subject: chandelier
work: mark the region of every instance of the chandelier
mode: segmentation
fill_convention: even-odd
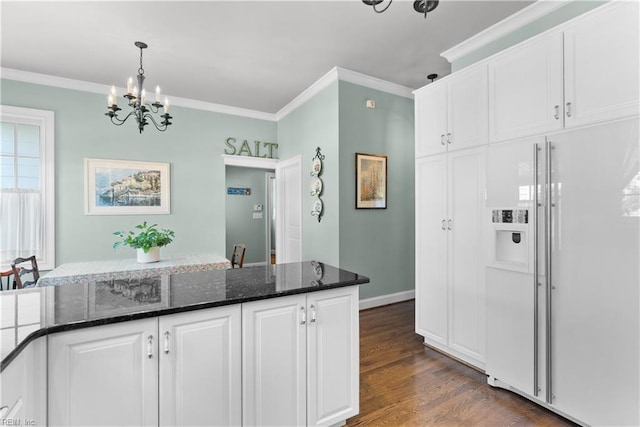
[[[427,13],[433,10],[438,6],[439,0],[416,0],[413,4],[414,10],[419,13],[424,14],[424,18],[427,18]],[[384,8],[380,9],[376,8],[380,4],[385,0],[362,0],[366,5],[371,6],[376,13],[383,13],[388,9],[391,4],[393,0],[389,0],[388,4]]]
[[[164,99],[164,105],[160,102],[161,98],[160,87],[156,86],[155,97],[155,102],[150,104],[146,102],[146,92],[143,86],[145,78],[142,60],[143,50],[149,46],[146,43],[138,41],[134,45],[140,49],[140,66],[138,70],[137,81],[138,85],[134,87],[132,78],[130,77],[127,83],[127,93],[122,97],[126,98],[131,111],[122,119],[119,117],[117,112],[122,110],[118,106],[115,86],[112,86],[111,91],[108,97],[108,111],[104,114],[110,117],[112,123],[119,126],[125,123],[129,117],[135,116],[140,134],[150,122],[160,131],[165,131],[171,123],[170,121],[173,117],[169,115],[169,102],[167,98]],[[158,116],[162,119],[159,124],[154,118],[153,114],[159,114],[161,107],[165,113]]]

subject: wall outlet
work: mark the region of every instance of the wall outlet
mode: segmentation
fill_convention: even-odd
[[[254,211],[259,212],[261,212],[263,209],[263,205],[261,204],[258,204],[254,205]]]

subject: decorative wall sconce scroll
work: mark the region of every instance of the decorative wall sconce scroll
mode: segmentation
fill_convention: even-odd
[[[312,217],[316,215],[319,223],[323,214],[323,203],[320,197],[323,190],[323,183],[320,177],[323,165],[322,162],[326,157],[321,152],[320,147],[317,147],[315,156],[312,159],[312,165],[310,174],[313,178],[311,182],[311,188],[310,195],[314,197],[311,213]]]

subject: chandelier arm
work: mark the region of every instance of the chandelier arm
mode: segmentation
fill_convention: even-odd
[[[389,2],[386,7],[382,8],[384,9],[378,10],[376,7],[376,3],[374,3],[372,4],[373,10],[377,13],[382,13],[386,11],[390,6],[391,5],[393,0],[389,0]]]
[[[162,132],[166,131],[168,127],[166,123],[164,123],[160,125],[156,122],[152,115],[148,113],[146,113],[145,115],[144,113],[144,118],[146,118],[150,119],[153,124],[156,128],[157,130]]]
[[[134,115],[135,111],[132,111],[123,118],[125,119],[120,119],[116,114],[110,115],[111,122],[116,125],[119,126],[123,125],[127,120],[127,119],[133,115]]]

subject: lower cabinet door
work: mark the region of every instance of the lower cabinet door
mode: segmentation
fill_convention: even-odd
[[[308,317],[305,313],[305,295],[300,295],[245,303],[242,308],[243,370],[243,424],[247,426],[304,426],[306,422],[306,327]]]
[[[308,383],[307,426],[329,426],[345,420],[359,412],[359,308],[358,286],[307,294],[308,332],[307,340],[308,370]]]
[[[110,324],[54,334],[48,337],[49,364],[48,405],[50,425],[73,425],[77,426],[100,425],[126,425],[149,426],[158,425],[158,351],[157,318]]]
[[[37,426],[46,426],[46,337],[41,337],[28,344],[0,374],[0,426],[32,425]]]
[[[160,345],[160,425],[171,426],[236,426],[241,424],[241,305],[235,305],[159,317]]]

